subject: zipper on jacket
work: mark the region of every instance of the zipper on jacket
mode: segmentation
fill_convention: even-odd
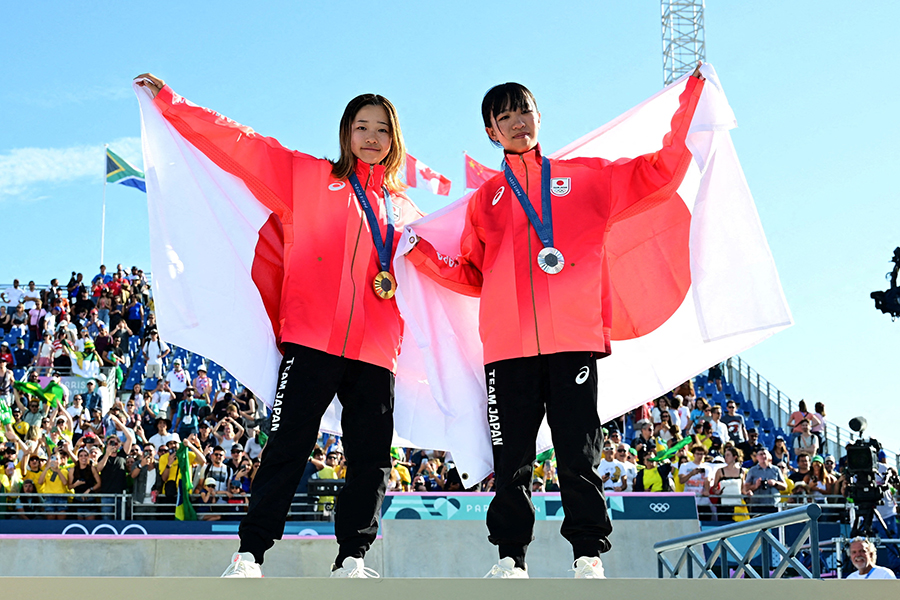
[[[350,276],[353,292],[347,330],[343,347],[342,348],[341,357],[344,357],[352,323],[352,319],[355,306],[356,288],[355,280],[353,276],[353,268],[355,263],[362,226],[362,219],[361,217],[358,230],[350,267]],[[370,169],[363,190],[365,194],[374,170],[374,165],[370,165]]]
[[[528,261],[532,304],[534,319],[537,350],[538,354],[541,354],[538,326],[538,322],[534,289],[533,266],[531,258],[532,254],[530,231],[531,228],[527,229],[528,251]],[[521,154],[520,159],[524,168],[526,179],[526,185],[525,190],[527,196],[529,189],[529,174],[527,164]]]

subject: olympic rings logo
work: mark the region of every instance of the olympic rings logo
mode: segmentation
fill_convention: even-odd
[[[671,506],[667,503],[650,503],[649,506],[650,510],[656,513],[664,513],[668,511]]]
[[[147,531],[143,526],[136,524],[130,524],[125,526],[120,533],[113,525],[107,524],[99,524],[90,531],[83,525],[79,523],[67,525],[62,532],[62,535],[69,534],[70,530],[76,530],[72,533],[78,533],[77,530],[81,530],[84,535],[99,535],[103,534],[110,535],[124,535],[132,529],[141,534],[148,535]]]

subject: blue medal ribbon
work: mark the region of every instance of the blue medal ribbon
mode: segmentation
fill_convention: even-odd
[[[551,179],[550,162],[547,157],[542,157],[541,182],[542,219],[539,218],[529,198],[522,188],[508,164],[504,160],[504,173],[507,181],[522,207],[542,243],[545,248],[553,248],[553,233],[550,185]]]
[[[390,271],[391,253],[393,247],[394,229],[393,211],[389,206],[390,197],[387,188],[383,188],[388,224],[385,241],[381,239],[379,224],[377,217],[369,202],[365,191],[355,173],[351,173],[349,179],[358,201],[362,207],[369,223],[374,244],[377,250],[381,271]]]

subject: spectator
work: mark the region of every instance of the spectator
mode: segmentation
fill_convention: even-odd
[[[824,457],[824,465],[826,472],[836,478],[840,475],[836,469],[836,464],[834,455],[828,455]]]
[[[388,484],[389,491],[409,491],[412,479],[411,475],[406,465],[401,462],[404,458],[399,448],[393,447],[391,450],[391,460],[392,468]]]
[[[742,455],[740,450],[733,446],[725,446],[723,453],[725,465],[716,471],[712,487],[712,493],[720,496],[719,503],[717,507],[717,520],[729,521],[733,519],[734,507],[743,504],[741,495],[744,481],[744,470],[742,466]]]
[[[874,543],[867,538],[857,537],[852,540],[849,546],[849,551],[850,559],[857,571],[848,575],[847,579],[896,579],[894,573],[887,568],[876,565],[877,550]]]
[[[689,427],[690,421],[690,415],[691,409],[687,402],[682,395],[676,394],[671,401],[671,407],[675,412],[677,416],[675,422],[678,427],[680,432],[684,432]]]
[[[835,478],[827,473],[824,466],[824,459],[817,455],[813,457],[809,473],[804,477],[804,481],[806,489],[813,502],[821,504],[825,502],[825,496],[834,494],[834,488]]]
[[[312,479],[339,479],[336,470],[341,456],[339,452],[335,451],[327,452],[325,459],[324,467],[309,477]],[[330,510],[334,503],[334,496],[320,496],[318,499],[318,505],[317,510],[320,511]]]
[[[102,409],[102,399],[100,394],[96,389],[96,384],[93,379],[89,379],[86,383],[87,391],[82,396],[82,400],[84,408],[90,414],[95,409]]]
[[[190,382],[188,373],[182,367],[182,359],[176,358],[173,363],[173,369],[167,374],[166,379],[170,390],[174,395],[176,400],[180,401],[184,392],[189,386]]]
[[[694,460],[685,463],[680,466],[676,475],[678,482],[684,487],[684,491],[695,494],[700,520],[712,520],[711,504],[709,500],[710,488],[710,467],[703,461],[706,454],[706,448],[701,444],[694,444],[690,449]]]
[[[149,332],[148,338],[144,343],[142,347],[142,353],[146,364],[145,373],[145,377],[149,379],[161,379],[163,366],[165,357],[169,355],[171,350],[167,344],[159,339],[158,331],[154,329]]]
[[[258,430],[248,441],[245,446],[245,451],[250,459],[255,459],[260,456],[265,445],[264,439],[267,440],[264,434]],[[409,484],[409,478],[406,483]]]
[[[125,319],[128,329],[136,335],[139,335],[143,324],[144,314],[144,308],[137,297],[131,296],[128,300],[125,311]]]
[[[815,411],[813,416],[820,422],[812,426],[810,431],[819,439],[819,448],[824,448],[826,440],[826,418],[825,407],[823,402],[816,402],[814,406]]]
[[[783,463],[790,465],[790,454],[786,444],[785,438],[781,435],[777,435],[771,452],[772,456],[772,465],[779,466]]]
[[[99,491],[101,482],[100,473],[97,466],[90,457],[89,450],[80,446],[77,450],[77,459],[75,463],[68,471],[67,484],[74,494],[75,511],[79,520],[95,520],[94,513],[98,511],[95,506],[90,506],[93,502],[91,495]]]
[[[887,527],[886,532],[876,520],[876,532],[879,532],[882,537],[891,538],[896,538],[898,534],[896,506],[892,489],[898,487],[897,471],[893,467],[889,467],[886,463],[886,453],[880,449],[877,455],[879,462],[876,464],[877,474],[875,478],[875,483],[886,487],[883,496],[883,503],[878,505],[876,509]]]
[[[627,481],[626,468],[624,463],[614,457],[614,451],[611,444],[608,440],[602,447],[602,456],[596,470],[603,482],[603,489],[606,491],[613,491],[620,492],[625,490],[627,486]]]
[[[654,453],[648,450],[639,450],[638,455],[639,462],[644,466],[638,473],[633,488],[634,492],[668,492],[672,490],[670,479],[672,471],[672,465],[668,462],[657,463],[653,459]]]
[[[793,444],[794,454],[798,457],[802,454],[810,456],[814,456],[818,453],[819,445],[819,441],[817,437],[811,433],[811,422],[807,419],[801,419],[799,424],[800,430],[799,435],[794,438]]]
[[[768,450],[762,449],[756,453],[757,464],[750,468],[745,475],[743,490],[744,495],[752,494],[749,503],[754,513],[768,513],[775,512],[778,499],[779,492],[787,488],[781,472],[778,468],[771,465],[770,460],[771,456]]]
[[[176,413],[175,419],[179,436],[183,439],[188,436],[198,432],[200,415],[202,406],[200,402],[195,399],[195,389],[189,386],[183,390],[181,397],[182,398]],[[217,433],[214,429],[213,434]]]
[[[715,382],[716,388],[718,392],[722,391],[723,372],[721,364],[717,364],[709,368],[708,373],[708,380]]]
[[[806,454],[802,454],[797,457],[797,462],[798,468],[787,477],[794,482],[794,493],[806,493],[808,490],[806,484],[806,479],[810,472],[811,462],[811,457]]]
[[[151,406],[151,412],[158,417],[169,417],[174,407],[172,402],[175,398],[174,394],[171,390],[167,381],[163,379],[159,381],[152,395]]]
[[[17,514],[17,518],[28,520],[38,518],[37,516],[41,509],[42,502],[40,496],[37,496],[37,489],[35,480],[29,479],[25,479],[22,484],[22,494],[16,498],[15,508]]]
[[[160,487],[161,479],[157,468],[158,464],[156,458],[157,453],[155,446],[147,445],[142,452],[140,461],[133,465],[130,475],[134,482],[133,489],[133,500],[136,512],[147,512],[149,507],[153,504]]]
[[[631,459],[631,448],[623,443],[618,443],[616,446],[615,456],[617,460],[623,463],[624,467],[626,482],[626,487],[624,491],[629,492],[633,491],[633,487],[637,474],[637,465]],[[558,491],[558,486],[557,489],[547,489],[547,491]]]
[[[748,439],[747,431],[745,424],[744,416],[736,412],[736,402],[729,398],[726,403],[726,408],[727,414],[721,417],[721,421],[726,425],[728,432],[728,438],[722,438],[725,440],[729,439],[736,445]]]
[[[239,443],[235,443],[231,446],[230,453],[230,457],[225,462],[232,470],[237,471],[245,456],[243,446]],[[337,478],[343,478],[343,472],[337,472],[336,474]],[[340,465],[336,465],[334,470],[339,471],[340,469]],[[339,452],[337,452],[338,456],[338,462],[342,458]]]
[[[169,504],[175,504],[177,497],[177,491],[184,474],[177,460],[176,453],[180,443],[173,438],[165,444],[166,451],[161,454],[158,468],[161,474],[161,478],[163,483],[164,501]],[[194,467],[198,465],[206,465],[206,460],[199,448],[195,445],[196,435],[186,439],[183,442],[188,451],[189,468],[186,475],[191,478]]]
[[[156,421],[156,425],[157,433],[149,438],[149,442],[153,447],[158,449],[164,446],[168,446],[170,442],[174,442],[177,448],[177,444],[181,439],[177,433],[170,433],[169,428],[171,425],[171,421],[165,417],[159,417]]]
[[[7,306],[11,307],[16,306],[24,301],[25,294],[23,290],[19,287],[20,283],[18,279],[14,279],[13,282],[12,287],[6,289],[4,292],[0,293],[0,301],[5,302]]]
[[[787,425],[792,428],[791,433],[791,445],[793,446],[794,439],[800,435],[803,431],[801,424],[802,420],[810,421],[810,425],[815,425],[820,423],[814,414],[808,412],[805,400],[801,400],[798,404],[798,410],[793,412],[790,417],[789,421]]]
[[[40,426],[41,422],[49,413],[49,406],[38,399],[25,395],[27,406],[27,411],[21,400],[23,395],[18,390],[14,390],[15,400],[16,404],[22,412],[24,422],[28,424],[29,429],[35,428]]]
[[[41,375],[46,374],[49,369],[52,365],[53,345],[52,334],[46,331],[42,336],[42,340],[38,348],[38,353],[37,364]]]
[[[32,340],[38,339],[42,330],[42,321],[47,314],[47,311],[43,308],[42,301],[39,299],[34,302],[34,307],[29,310],[29,332]]]
[[[651,410],[651,418],[653,423],[657,424],[661,422],[662,415],[665,413],[669,413],[670,417],[669,422],[671,423],[676,421],[677,415],[675,411],[669,408],[668,399],[664,396],[657,398],[654,402],[654,406]]]
[[[93,285],[97,283],[98,281],[107,284],[112,280],[112,275],[107,273],[106,265],[100,265],[99,273],[92,278],[91,283]]]
[[[695,402],[694,407],[690,413],[690,429],[692,429],[707,416],[707,413],[709,406],[704,398],[700,397]]]
[[[8,367],[8,361],[0,355],[0,403],[8,407],[12,406],[13,402],[14,391],[13,384],[15,380],[13,373]]]
[[[717,405],[713,405],[710,409],[711,413],[711,417],[712,433],[718,434],[719,438],[723,443],[731,438],[728,427],[721,419],[722,417],[722,412],[721,407]]]
[[[12,324],[11,315],[5,305],[0,305],[0,333],[6,336],[10,332],[12,328]]]
[[[127,477],[131,472],[126,466],[126,459],[131,450],[134,440],[134,434],[125,428],[123,423],[115,416],[110,415],[110,419],[113,423],[116,429],[125,433],[126,437],[124,444],[121,443],[118,436],[114,434],[107,435],[105,451],[98,462],[97,467],[100,472],[101,485],[98,493],[107,495],[122,494],[127,488]],[[105,497],[101,499],[103,519],[116,518],[125,518],[123,505],[120,511],[116,511],[117,499],[112,497]]]
[[[654,436],[659,440],[665,443],[667,443],[674,437],[673,428],[677,430],[677,426],[673,422],[673,412],[666,410],[660,414],[660,421],[654,425]]]
[[[11,316],[11,320],[12,326],[11,331],[19,337],[26,337],[28,333],[29,316],[25,309],[23,304],[17,304],[15,311]]]
[[[63,467],[66,463],[66,455],[58,450],[51,453],[45,467],[40,474],[37,482],[38,490],[44,497],[44,505],[48,520],[62,520],[66,518],[66,514],[69,490],[68,485],[68,471]]]
[[[198,427],[198,438],[199,445],[205,456],[209,456],[212,448],[218,445],[215,437],[211,433],[211,425],[205,420],[200,420]]]
[[[197,369],[197,375],[193,381],[193,385],[197,398],[203,399],[207,404],[211,404],[211,397],[213,386],[213,382],[207,375],[207,369],[205,365],[201,364]]]
[[[225,450],[220,446],[215,446],[212,451],[209,461],[201,472],[201,478],[208,485],[210,480],[214,481],[216,491],[223,492],[227,490],[227,486],[230,481],[234,479],[234,470],[228,466],[224,464],[225,454]]]
[[[638,434],[630,445],[639,451],[642,447],[646,449],[655,451],[656,445],[656,440],[653,436],[654,425],[648,420],[641,420],[635,425],[638,430]]]
[[[199,514],[199,519],[203,521],[216,521],[222,519],[221,514],[218,514],[213,511],[213,505],[217,504],[219,500],[217,491],[218,485],[217,481],[211,477],[204,479],[203,484],[199,494],[200,504],[196,507]]]
[[[0,344],[0,360],[1,360],[9,365],[14,365],[14,357],[9,346],[8,342],[4,341]]]
[[[213,429],[212,433],[222,447],[226,449],[226,452],[230,452],[234,444],[244,436],[244,428],[232,417],[227,416],[220,420]]]

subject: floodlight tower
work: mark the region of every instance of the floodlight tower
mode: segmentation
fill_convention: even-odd
[[[705,62],[705,36],[703,12],[704,8],[704,0],[661,0],[664,82],[667,86],[683,75],[693,72],[699,60]]]

